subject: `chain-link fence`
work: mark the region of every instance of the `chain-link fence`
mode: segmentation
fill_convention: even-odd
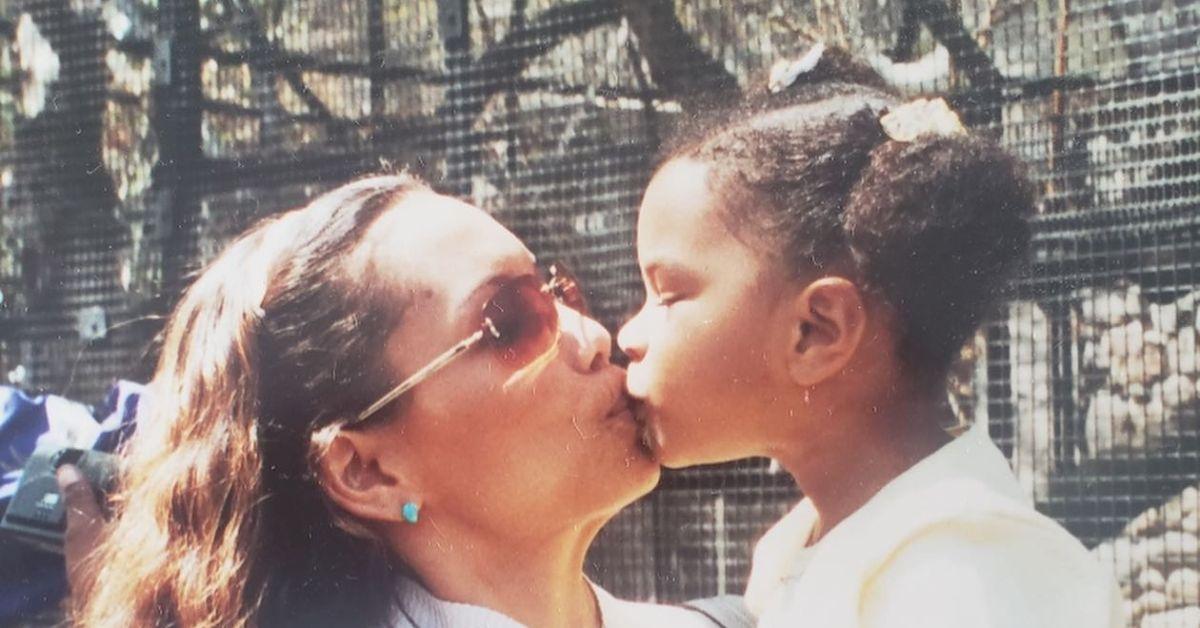
[[[988,423],[1038,507],[1055,517],[1118,570],[1132,621],[1193,621],[1200,609],[1199,497],[1200,255],[1200,3],[1195,0],[812,0],[790,3],[761,0],[0,0],[0,373],[19,385],[94,401],[115,377],[145,379],[162,316],[192,272],[251,220],[292,206],[358,173],[403,165],[487,209],[521,235],[539,257],[573,261],[603,322],[614,327],[642,298],[632,245],[636,206],[659,143],[702,96],[732,99],[776,60],[800,54],[816,39],[842,45],[869,60],[893,84],[908,92],[944,91],[972,125],[994,134],[1030,164],[1043,193],[1031,263],[1015,299],[964,352],[951,387],[961,413]],[[742,590],[752,541],[798,498],[791,480],[763,460],[668,473],[661,487],[610,524],[590,556],[593,576],[621,596],[666,600]]]

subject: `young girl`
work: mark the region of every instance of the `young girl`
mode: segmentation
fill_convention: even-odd
[[[752,107],[676,144],[649,184],[640,209],[637,245],[648,301],[618,336],[631,361],[626,387],[648,407],[647,433],[662,463],[675,467],[755,456],[771,456],[790,472],[806,498],[758,544],[746,598],[762,626],[1099,627],[1119,625],[1114,587],[1076,539],[1032,507],[982,424],[953,439],[944,428],[956,421],[947,407],[944,378],[961,345],[973,334],[1027,249],[1033,195],[1017,161],[991,141],[968,133],[942,100],[903,103],[885,90],[857,84],[828,83],[783,93],[789,104]]]

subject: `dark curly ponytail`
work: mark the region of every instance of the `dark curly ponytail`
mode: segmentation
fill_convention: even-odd
[[[912,367],[930,366],[939,376],[983,319],[1027,249],[1031,237],[1027,220],[1033,205],[1033,190],[1018,161],[992,141],[968,135],[956,136],[923,136],[911,142],[887,141],[877,147],[847,201],[843,224],[846,239],[864,279],[886,297],[899,313],[903,324],[899,354]]]
[[[734,235],[752,242],[760,251],[784,266],[798,281],[837,263],[854,270],[858,283],[893,306],[900,319],[898,356],[917,376],[941,379],[958,349],[979,325],[1027,249],[1034,192],[1018,161],[992,140],[967,133],[950,135],[924,134],[908,142],[891,139],[881,126],[880,117],[903,102],[876,80],[863,80],[865,66],[847,59],[846,53],[832,50],[781,94],[757,94],[734,111],[714,115],[702,133],[688,126],[669,147],[665,160],[689,159],[710,165],[708,185],[722,200],[723,220]]]

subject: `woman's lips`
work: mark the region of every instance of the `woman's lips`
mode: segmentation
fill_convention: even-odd
[[[631,398],[623,392],[617,395],[615,403],[609,409],[604,418],[604,422],[609,425],[615,427],[639,428],[636,417],[637,412],[636,407],[636,401]]]
[[[633,401],[626,393],[622,392],[615,397],[617,398],[606,414],[606,418],[613,418],[625,414],[632,414],[632,409]]]
[[[649,460],[655,460],[654,447],[656,440],[650,433],[646,423],[647,411],[645,404],[623,392],[618,397],[616,402],[605,416],[605,420],[616,426],[621,425],[623,430],[625,426],[636,431],[636,440],[638,447]]]

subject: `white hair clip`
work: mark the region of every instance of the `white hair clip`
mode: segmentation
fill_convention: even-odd
[[[818,43],[813,46],[800,58],[795,60],[779,60],[772,67],[769,74],[768,91],[773,94],[778,93],[791,86],[801,74],[812,71],[817,65],[821,59],[827,47],[822,43]]]
[[[894,108],[880,118],[880,123],[884,131],[891,139],[902,142],[910,142],[923,135],[947,136],[962,135],[967,132],[959,117],[949,106],[943,98],[934,99],[918,99]]]

